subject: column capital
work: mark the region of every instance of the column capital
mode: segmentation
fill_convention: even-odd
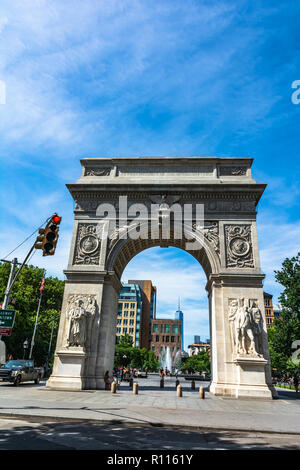
[[[210,291],[212,287],[249,287],[262,288],[263,286],[262,282],[265,277],[265,274],[243,273],[221,273],[217,274],[210,274],[209,278],[206,285],[206,290]]]
[[[64,274],[66,275],[67,281],[69,283],[90,283],[94,284],[96,283],[103,284],[106,282],[111,282],[116,290],[121,289],[122,285],[119,278],[115,272],[116,271],[101,270],[103,271],[87,271],[81,269],[77,271],[73,269],[74,270],[64,270]]]

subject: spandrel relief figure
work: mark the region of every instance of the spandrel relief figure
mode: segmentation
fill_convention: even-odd
[[[256,306],[258,305],[254,304],[251,309],[253,324],[254,322],[254,335],[255,339],[256,351],[260,351],[262,350],[261,341],[263,330],[263,320],[262,315],[260,309]]]
[[[86,338],[86,333],[87,313],[83,306],[83,301],[78,298],[75,302],[75,306],[70,310],[68,315],[70,319],[68,335],[67,340],[67,346],[69,347],[73,346],[77,347],[79,346],[84,347]]]
[[[256,301],[250,301],[246,299],[232,299],[229,303],[228,318],[230,325],[233,347],[233,349],[236,355],[250,355],[258,357],[261,357],[261,348],[260,346],[263,329],[262,324],[262,315],[260,310],[257,306]]]
[[[238,300],[232,299],[229,304],[228,314],[228,318],[229,320],[231,337],[234,348],[236,348],[236,342],[237,344],[236,337],[236,331],[235,324],[236,316],[238,308]]]
[[[72,347],[81,347],[85,349],[89,348],[90,343],[91,329],[93,326],[93,320],[96,316],[98,309],[95,294],[89,294],[85,295],[77,294],[70,294],[68,298],[67,316],[66,314],[67,322],[65,341],[65,345],[67,348]]]

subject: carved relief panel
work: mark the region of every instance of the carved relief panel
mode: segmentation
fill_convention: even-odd
[[[79,223],[78,226],[77,236],[75,246],[73,264],[76,265],[95,265],[99,264],[101,241],[98,236],[98,224],[84,223]]]
[[[241,268],[248,267],[254,267],[253,249],[251,235],[251,225],[224,225],[225,235],[226,266],[229,267]]]
[[[262,314],[258,306],[258,299],[229,298],[227,315],[230,331],[232,351],[235,356],[245,356],[249,355],[255,357],[262,357],[263,351],[262,341],[263,325],[263,319]]]
[[[219,258],[220,254],[220,248],[219,227],[219,222],[217,221],[204,221],[204,227],[202,228],[196,224],[193,224],[193,228],[196,230],[203,230],[203,233],[206,240],[211,243],[211,244]]]
[[[80,348],[85,349],[89,340],[92,323],[94,317],[97,309],[97,305],[95,295],[89,295],[71,294],[68,296],[67,305],[66,318],[67,324],[65,332],[64,345],[67,348]]]

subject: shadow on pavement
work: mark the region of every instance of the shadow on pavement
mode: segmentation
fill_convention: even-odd
[[[180,449],[197,450],[246,449],[269,450],[278,449],[291,450],[300,449],[299,436],[275,435],[263,433],[249,433],[222,431],[191,431],[180,429],[156,428],[142,426],[126,425],[83,423],[70,423],[66,422],[54,423],[39,423],[37,419],[36,423],[16,424],[11,420],[5,420],[5,430],[1,419],[0,440],[0,450],[60,450],[64,449],[73,450],[163,450]]]
[[[296,393],[295,391],[286,389],[276,388],[276,389],[278,393],[278,397],[281,398],[293,400],[299,400],[300,398],[300,392],[298,392]]]

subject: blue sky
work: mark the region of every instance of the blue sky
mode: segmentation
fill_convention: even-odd
[[[259,205],[258,230],[262,269],[266,273],[265,290],[273,294],[276,301],[281,289],[274,279],[273,270],[279,269],[284,257],[295,255],[299,249],[299,142],[300,106],[292,103],[292,82],[300,79],[299,28],[300,3],[295,1],[276,2],[268,0],[260,1],[131,1],[75,0],[71,1],[19,0],[2,0],[0,8],[0,83],[6,87],[5,104],[0,104],[1,209],[0,257],[4,257],[55,210],[64,217],[56,257],[44,259],[36,252],[31,263],[48,268],[46,273],[63,278],[62,270],[66,267],[73,220],[73,202],[64,184],[77,180],[80,174],[79,158],[89,156],[209,155],[220,156],[250,156],[254,158],[253,175],[256,180],[269,184]],[[204,272],[191,256],[175,249],[163,250],[158,248],[143,252],[129,263],[123,278],[151,278],[158,288],[158,312],[169,316],[176,308],[179,294],[186,317],[186,346],[199,333],[204,340],[208,334],[208,316]],[[27,242],[15,254],[22,260],[29,246]]]

